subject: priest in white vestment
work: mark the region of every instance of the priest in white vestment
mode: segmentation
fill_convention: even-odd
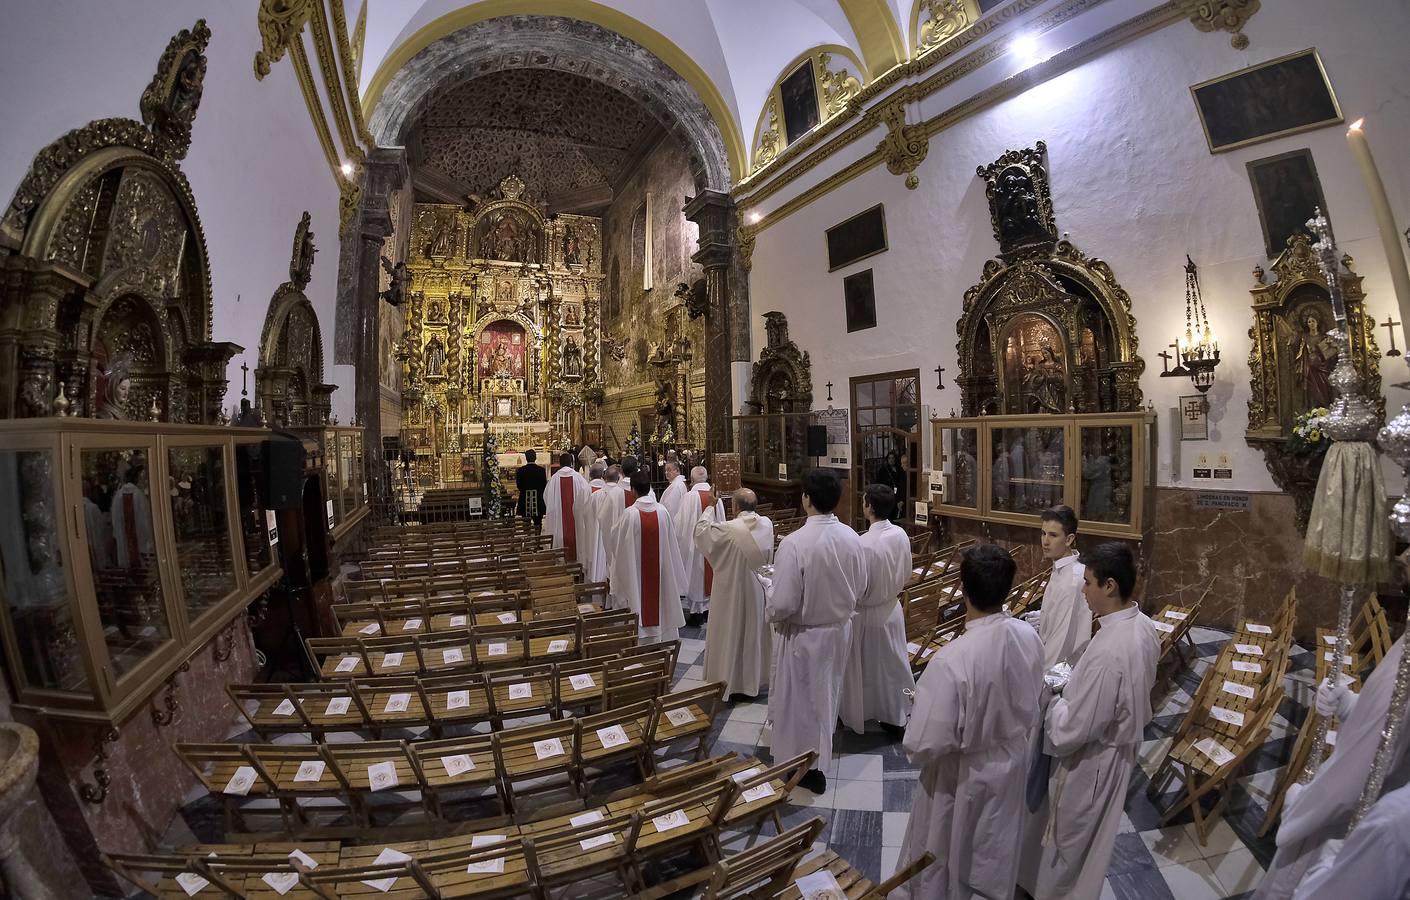
[[[774,760],[786,760],[810,750],[817,751],[816,766],[799,781],[800,786],[820,794],[826,790],[825,770],[829,767],[853,617],[857,602],[866,588],[866,566],[858,535],[832,513],[841,497],[841,482],[831,469],[809,469],[802,478],[802,506],[808,517],[801,527],[783,539],[777,551],[772,584],[766,604],[766,615],[773,627],[775,672],[770,687],[768,716],[772,726],[771,747]]]
[[[1074,548],[1078,520],[1073,510],[1064,504],[1044,510],[1040,515],[1042,554],[1053,565],[1039,610],[1026,614],[1023,618],[1037,628],[1044,647],[1044,665],[1046,670],[1061,662],[1074,666],[1092,635],[1092,612],[1085,601],[1083,591],[1084,580],[1083,567]]]
[[[681,545],[681,561],[687,577],[687,589],[685,600],[688,624],[697,625],[708,611],[714,578],[712,566],[696,548],[693,539],[695,525],[706,509],[714,509],[717,521],[725,521],[724,505],[714,496],[708,480],[708,472],[704,466],[696,466],[691,471],[691,486],[679,503],[673,517],[674,528]]]
[[[686,478],[681,469],[681,464],[674,460],[668,460],[664,466],[664,473],[668,484],[663,490],[658,501],[672,517],[674,521],[684,497],[688,489]]]
[[[627,486],[621,481],[621,469],[617,464],[606,467],[603,478],[604,482],[603,489],[592,494],[590,498],[589,507],[603,550],[603,578],[609,577],[615,538],[615,529],[625,512],[623,496]]]
[[[573,466],[573,454],[565,452],[560,455],[560,467],[553,473],[544,492],[544,511],[543,533],[552,535],[554,548],[564,548],[567,562],[583,562],[586,567],[587,549],[586,539],[588,507],[591,490],[586,479]]]
[[[1144,732],[1152,717],[1150,698],[1160,654],[1159,632],[1131,598],[1137,576],[1135,560],[1129,544],[1113,542],[1100,545],[1083,555],[1085,604],[1100,616],[1100,628],[1081,655],[1060,695],[1049,701],[1044,716],[1044,750],[1052,759],[1046,802],[1029,818],[1018,882],[1038,900],[1096,900],[1100,896],[1123,815],[1126,794]]]
[[[713,613],[707,630],[704,660],[704,681],[724,681],[727,696],[756,697],[767,678],[771,644],[765,620],[763,586],[756,572],[773,557],[773,527],[770,519],[757,513],[757,498],[753,491],[746,488],[734,492],[735,519],[726,522],[719,514],[720,505],[712,495],[693,527],[693,547],[714,570]]]
[[[684,618],[679,599],[684,587],[684,577],[670,518],[655,500],[647,473],[639,471],[632,477],[631,488],[636,498],[617,528],[611,578],[613,597],[638,614],[639,636],[647,642],[676,640]]]
[[[607,578],[607,570],[605,553],[603,545],[603,534],[599,528],[593,501],[596,495],[606,488],[605,473],[607,464],[599,460],[592,463],[589,470],[589,496],[584,508],[583,525],[583,538],[580,542],[581,550],[579,556],[584,568],[584,581],[590,583],[604,582]]]
[[[1329,676],[1319,688],[1316,702],[1319,714],[1336,716],[1341,722],[1335,747],[1313,779],[1298,793],[1290,789],[1277,834],[1277,852],[1254,896],[1256,900],[1282,900],[1292,897],[1310,868],[1328,851],[1328,844],[1346,837],[1351,816],[1370,771],[1381,737],[1405,641],[1403,634],[1366,679],[1359,694],[1352,694],[1344,681],[1333,683]],[[1401,727],[1389,763],[1394,769],[1410,751],[1410,728]],[[1387,789],[1399,786],[1387,781]]]
[[[138,483],[145,478],[142,466],[134,465],[127,474],[127,480],[113,495],[110,508],[111,527],[117,567],[124,569],[144,568],[155,555],[153,530],[150,500],[146,492]]]
[[[911,702],[905,692],[914,690],[915,684],[906,650],[905,619],[897,596],[913,572],[910,540],[905,530],[891,521],[898,503],[892,487],[873,483],[864,492],[863,511],[870,528],[860,537],[868,569],[867,590],[859,601],[852,627],[852,636],[841,703],[841,717],[844,724],[857,734],[863,734],[867,720],[875,720],[895,738],[901,738]]]
[[[1042,645],[1033,628],[1002,611],[1017,568],[1011,556],[996,545],[982,544],[966,550],[959,569],[966,607],[966,630],[933,657],[918,683],[903,746],[911,762],[921,768],[899,858],[909,861],[930,850],[936,862],[898,889],[894,896],[916,900],[959,900],[973,897],[1010,898],[1016,881],[1031,737],[1039,719],[1042,678]]]

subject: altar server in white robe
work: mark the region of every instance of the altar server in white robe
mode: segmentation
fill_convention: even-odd
[[[901,738],[911,702],[904,692],[916,688],[906,649],[905,620],[897,595],[913,572],[910,540],[905,530],[891,521],[897,504],[894,488],[874,483],[864,491],[863,510],[870,527],[860,537],[867,563],[868,582],[853,621],[851,643],[841,703],[842,722],[855,733],[863,734],[866,720],[876,720],[895,738]]]
[[[135,462],[126,474],[126,481],[113,495],[110,508],[111,526],[117,567],[125,569],[144,568],[155,553],[150,500],[145,489],[139,484],[145,480],[145,466]],[[96,536],[90,535],[90,541]]]
[[[1044,750],[1052,759],[1046,803],[1028,820],[1019,883],[1039,900],[1096,900],[1100,896],[1121,822],[1127,790],[1145,730],[1152,717],[1150,698],[1160,654],[1159,633],[1131,598],[1137,577],[1134,555],[1128,544],[1113,542],[1100,544],[1082,556],[1085,602],[1100,618],[1100,628],[1077,662],[1059,696],[1049,697],[1044,716]]]
[[[1345,838],[1351,817],[1374,760],[1384,725],[1405,641],[1402,634],[1365,681],[1358,695],[1351,692],[1344,678],[1334,683],[1329,676],[1319,688],[1315,703],[1319,714],[1333,716],[1341,720],[1335,747],[1310,783],[1300,790],[1296,784],[1290,789],[1276,838],[1278,850],[1255,895],[1255,900],[1284,900],[1291,897],[1311,867],[1328,853],[1330,843]],[[1393,768],[1410,752],[1410,728],[1401,727],[1390,759]],[[1350,890],[1345,896],[1371,896]],[[1387,781],[1387,789],[1399,786]]]
[[[610,465],[604,471],[602,489],[591,495],[589,506],[603,549],[604,576],[609,575],[613,548],[615,527],[625,510],[623,495],[626,486],[621,480],[621,470],[619,465]]]
[[[738,489],[731,498],[737,512],[734,519],[726,522],[718,512],[722,507],[711,494],[705,509],[693,526],[693,542],[696,550],[714,570],[713,610],[706,638],[703,679],[707,682],[724,681],[727,696],[756,697],[768,676],[770,641],[764,615],[764,590],[756,571],[773,557],[773,527],[770,519],[757,513],[757,499],[752,489]]]
[[[664,472],[667,480],[667,484],[660,496],[658,501],[672,517],[674,521],[688,488],[687,480],[681,469],[681,462],[670,460],[664,464]]]
[[[982,544],[966,550],[959,570],[966,608],[966,631],[933,657],[919,681],[903,746],[911,762],[921,768],[899,858],[910,861],[928,850],[936,856],[934,863],[897,891],[898,896],[915,900],[959,900],[973,897],[1010,898],[1016,881],[1031,736],[1039,718],[1042,677],[1042,645],[1033,628],[1002,611],[1017,567],[1010,554],[993,544]]]
[[[573,467],[574,459],[573,454],[565,452],[560,455],[560,467],[551,477],[544,492],[544,510],[543,533],[552,535],[554,548],[565,548],[566,559],[569,563],[582,561],[585,565],[588,557],[587,530],[588,505],[591,490],[586,479]]]
[[[678,638],[678,631],[684,620],[679,598],[684,588],[684,576],[670,518],[654,497],[647,472],[639,471],[632,477],[631,488],[637,500],[626,510],[616,532],[614,560],[611,576],[614,598],[625,601],[626,607],[637,613],[641,638],[645,641],[670,641]]]
[[[698,625],[708,609],[715,574],[708,560],[697,550],[693,540],[695,525],[706,509],[714,509],[717,521],[724,521],[726,517],[723,504],[714,497],[705,466],[696,466],[691,471],[691,487],[681,500],[673,517],[674,528],[681,545],[681,561],[687,576],[687,589],[685,600],[688,623]]]
[[[607,569],[603,538],[595,513],[594,497],[606,488],[605,473],[607,464],[599,460],[592,463],[589,469],[589,495],[584,507],[582,551],[579,555],[584,567],[584,579],[590,583],[601,582],[607,580]]]
[[[1044,646],[1044,664],[1046,670],[1061,662],[1074,666],[1092,635],[1092,613],[1083,597],[1084,569],[1074,548],[1078,524],[1076,513],[1067,505],[1058,505],[1040,513],[1042,554],[1053,566],[1045,589],[1040,609],[1026,614],[1023,618],[1037,629]]]
[[[774,760],[786,760],[812,749],[818,753],[815,766],[798,784],[821,795],[826,789],[825,772],[832,758],[832,744],[856,603],[866,589],[866,566],[858,535],[832,513],[841,497],[841,483],[834,470],[815,468],[803,473],[801,503],[808,517],[801,527],[783,539],[777,551],[771,590],[766,603],[766,615],[774,630],[774,676],[770,688],[768,716],[772,726],[771,750]]]

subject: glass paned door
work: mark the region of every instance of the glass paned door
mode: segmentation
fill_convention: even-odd
[[[920,424],[921,414],[918,370],[858,377],[851,379],[853,435],[853,510],[858,525],[862,519],[862,494],[870,483],[890,485],[897,493],[897,520],[906,521],[913,517],[915,500],[922,496],[919,481],[922,465]]]

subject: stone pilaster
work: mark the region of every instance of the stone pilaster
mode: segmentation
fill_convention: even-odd
[[[707,452],[732,450],[731,413],[731,363],[737,354],[736,322],[742,322],[745,329],[744,352],[747,359],[747,287],[736,252],[737,213],[733,200],[724,191],[704,190],[685,204],[684,214],[699,227],[698,249],[691,258],[704,269],[706,296],[704,364],[706,385],[705,408],[705,443]],[[743,296],[743,311],[739,307],[739,295]]]

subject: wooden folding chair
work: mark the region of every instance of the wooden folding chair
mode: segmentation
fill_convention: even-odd
[[[304,876],[307,883],[327,898],[352,897],[374,897],[380,900],[424,900],[443,896],[421,868],[414,854],[410,858],[380,863],[373,861],[383,853],[389,851],[405,854],[405,851],[389,847],[370,847],[357,848],[359,857],[366,861],[359,865],[348,865],[348,853],[338,867],[329,869],[321,866]],[[369,887],[364,882],[374,882],[387,881],[385,891]]]
[[[420,673],[427,675],[438,675],[473,671],[476,666],[472,636],[469,628],[455,631],[430,634],[417,639],[417,649]]]
[[[578,620],[576,616],[554,618],[537,618],[526,626],[526,637],[529,647],[529,658],[536,661],[567,659],[574,658],[578,652],[577,642]]]
[[[374,795],[387,791],[401,792],[422,790],[417,770],[412,761],[405,741],[388,741],[357,742],[326,745],[331,766],[347,786],[347,804],[362,827],[374,827],[372,811]]]
[[[766,819],[773,822],[777,835],[784,832],[780,811],[801,778],[815,766],[817,755],[815,751],[808,752],[766,767],[758,764],[745,766],[729,774],[735,789],[722,825],[731,829],[744,829],[754,822],[754,831],[750,842],[757,838]]]
[[[308,744],[274,744],[248,745],[245,749],[270,776],[272,783],[271,793],[278,799],[285,830],[290,832],[309,823],[300,801],[304,799],[322,800],[345,797],[349,787],[340,777],[340,773],[329,754],[325,743]]]
[[[714,682],[696,688],[675,692],[656,699],[648,729],[648,741],[653,747],[653,751],[669,751],[672,744],[695,737],[698,741],[694,759],[703,759],[708,746],[712,724],[722,700],[725,686],[724,682]]]
[[[517,666],[528,661],[528,647],[525,637],[526,631],[523,623],[505,623],[475,627],[473,634],[474,662],[478,668],[489,670]]]
[[[793,872],[800,861],[811,851],[813,843],[825,824],[821,817],[815,817],[794,828],[780,832],[778,836],[764,843],[723,859],[713,865],[702,900],[731,900],[738,898],[778,895],[793,882]]]
[[[429,725],[432,721],[431,713],[425,706],[419,683],[415,677],[399,677],[355,680],[354,686],[360,705],[367,710],[370,717],[370,729],[375,737],[379,737],[386,728],[405,728]]]
[[[336,638],[306,638],[305,643],[306,651],[313,670],[318,672],[320,680],[343,680],[355,677],[365,677],[376,672],[372,669],[362,639]]]
[[[275,795],[274,779],[243,745],[212,743],[179,743],[174,746],[178,757],[212,796],[220,798],[227,832],[245,829],[240,807],[245,799],[271,797]]]
[[[526,826],[522,829],[531,882],[542,897],[552,898],[554,888],[578,884],[588,878],[610,872],[616,876],[625,891],[632,885],[625,835],[632,826],[632,813],[614,813],[608,809],[596,809],[572,816],[568,828],[549,826]],[[562,896],[566,899],[574,893],[571,888]]]
[[[603,658],[592,658],[557,662],[554,667],[558,686],[559,708],[560,714],[565,714],[600,708],[605,677],[605,667],[608,660]]]
[[[504,783],[500,775],[493,745],[493,736],[488,734],[427,741],[416,741],[408,745],[423,788],[423,797],[428,814],[446,819],[444,795],[454,792],[460,794],[471,793],[476,800],[492,796],[497,803],[500,815],[507,815],[510,807]]]
[[[433,734],[442,737],[450,726],[471,726],[492,719],[494,713],[487,677],[482,673],[459,673],[453,675],[420,677],[417,681],[422,707],[429,712]]]
[[[575,764],[578,754],[575,721],[564,720],[497,732],[492,735],[496,764],[504,783],[506,797],[512,810],[518,810],[521,794],[567,789],[575,799],[581,799],[583,795],[580,773]],[[520,792],[516,785],[525,781],[536,782],[532,788]]]
[[[641,869],[648,861],[659,860],[687,850],[700,854],[709,865],[720,860],[719,831],[734,791],[733,782],[723,780],[706,784],[673,796],[647,801],[637,811],[627,835],[628,872],[637,887],[645,887]],[[688,875],[654,886],[647,896],[664,897],[695,881]]]
[[[222,872],[212,870],[209,857],[193,854],[160,854],[102,853],[99,858],[109,869],[141,891],[162,900],[174,900],[200,894],[206,897],[221,896],[240,898],[245,896],[243,875],[232,878]],[[195,890],[188,891],[187,885]]]
[[[578,754],[576,764],[585,782],[589,768],[600,768],[610,761],[630,756],[636,764],[642,778],[648,778],[654,769],[654,755],[646,737],[654,705],[650,699],[633,704],[615,707],[603,712],[574,719],[577,730],[575,744]]]
[[[523,840],[512,828],[497,834],[471,835],[460,848],[427,854],[414,860],[414,864],[430,884],[431,893],[427,895],[434,898],[472,898],[476,900],[517,897],[536,894],[531,884]]]
[[[674,676],[674,668],[671,662],[671,653],[665,649],[649,653],[636,652],[606,661],[604,669],[603,708],[609,709],[615,706],[635,703],[644,699],[653,699],[669,692]]]
[[[504,672],[492,672],[487,675],[491,704],[491,721],[496,730],[502,729],[505,719],[521,719],[541,715],[554,719],[561,717],[557,691],[558,684],[554,664],[528,666]]]

